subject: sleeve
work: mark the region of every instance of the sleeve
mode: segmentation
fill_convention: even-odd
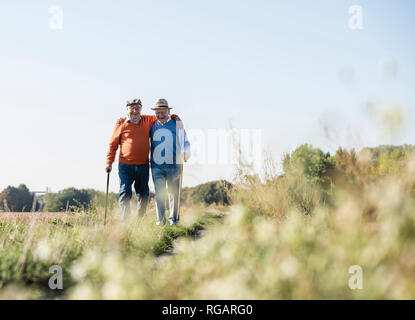
[[[189,159],[191,155],[190,147],[190,143],[187,137],[186,131],[183,129],[178,129],[178,136],[180,148],[181,153],[185,153],[186,157],[186,159]]]
[[[121,131],[122,126],[121,124],[117,124],[114,129],[113,133],[110,140],[108,153],[107,154],[107,162],[106,160],[107,165],[109,165],[113,163],[120,143]]]
[[[188,159],[192,156],[191,155],[190,143],[187,137],[186,131],[183,128],[184,136],[184,151],[186,154],[187,159]]]

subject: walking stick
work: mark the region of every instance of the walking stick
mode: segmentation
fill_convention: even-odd
[[[108,204],[108,196],[109,184],[110,172],[108,172],[107,175],[107,180],[106,191],[105,208],[104,225],[105,227],[106,223],[107,212]]]
[[[180,218],[180,211],[181,197],[182,185],[183,169],[184,164],[182,160],[181,166],[180,179],[179,189],[178,200],[178,210],[177,219],[179,222]]]

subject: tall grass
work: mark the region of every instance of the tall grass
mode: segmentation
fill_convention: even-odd
[[[127,223],[119,223],[112,214],[107,227],[102,226],[102,212],[98,210],[80,212],[67,219],[31,222],[2,221],[0,225],[0,263],[1,281],[0,298],[34,298],[57,297],[67,299],[358,299],[415,299],[415,156],[411,150],[396,158],[392,151],[366,150],[363,154],[341,149],[332,157],[306,145],[286,157],[283,175],[277,175],[269,162],[269,169],[263,179],[240,170],[232,194],[234,206],[223,217],[191,206],[184,211],[181,227],[160,227],[155,225],[154,212],[139,220],[133,219]],[[48,269],[53,263],[62,266],[64,273],[64,290],[58,297],[47,288]],[[353,274],[349,273],[351,266],[359,266],[362,271],[362,286],[359,290],[349,286]],[[197,241],[188,236],[207,226],[209,231]],[[162,256],[174,246],[174,255]]]
[[[0,219],[0,297],[5,298],[26,297],[37,298],[66,297],[71,288],[77,286],[79,281],[80,267],[83,263],[89,266],[81,272],[90,272],[91,279],[99,279],[100,269],[106,267],[106,263],[94,265],[96,257],[105,259],[116,256],[133,269],[138,268],[143,261],[152,260],[159,255],[172,248],[174,240],[179,237],[192,236],[217,220],[222,215],[207,213],[197,209],[183,215],[180,226],[155,226],[155,216],[148,214],[143,218],[137,219],[133,217],[124,223],[118,220],[115,213],[110,217],[106,227],[103,226],[103,211],[90,209],[69,215],[65,219],[41,220],[8,220]],[[51,276],[48,269],[53,265],[58,265],[63,269],[64,281],[64,292],[49,290],[48,281]],[[99,270],[95,270],[93,266],[97,266]]]

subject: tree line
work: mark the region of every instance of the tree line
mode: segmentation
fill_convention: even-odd
[[[387,177],[392,177],[396,179],[403,179],[411,159],[415,162],[415,145],[409,145],[394,146],[390,145],[382,145],[373,148],[367,147],[358,152],[354,149],[349,150],[339,147],[334,156],[308,144],[304,144],[284,156],[283,161],[283,175],[269,175],[263,183],[257,175],[243,174],[239,175],[234,197],[257,212],[283,212],[289,207],[293,206],[305,214],[310,214],[316,206],[324,205],[329,206],[333,205],[334,195],[339,192],[345,191],[356,194],[362,193],[369,185]],[[410,187],[411,195],[415,197],[415,184]],[[273,194],[274,199],[267,199],[263,194]],[[252,193],[257,189],[263,192]]]
[[[105,204],[105,192],[99,191],[92,189],[84,189],[68,188],[55,193],[49,193],[42,195],[36,197],[36,201],[34,207],[34,196],[29,190],[26,185],[22,184],[17,187],[9,186],[0,193],[0,211],[21,212],[39,211],[54,212],[83,210],[92,207],[103,207]],[[203,204],[208,205],[212,204],[225,205],[229,205],[231,201],[229,192],[231,189],[232,184],[226,181],[214,181],[193,187],[182,188],[181,201],[188,204]],[[117,193],[109,193],[109,206],[111,208],[117,205],[118,197]],[[150,193],[150,200],[154,198],[154,193]]]
[[[9,186],[0,193],[0,211],[20,212],[41,211],[52,212],[73,211],[85,209],[92,206],[98,207],[105,205],[105,193],[103,192],[92,189],[84,189],[68,188],[55,193],[49,193],[42,195],[36,197],[34,202],[34,194],[30,192],[26,185],[22,184],[17,187]],[[109,203],[112,208],[117,201],[117,194],[113,193],[109,193]]]
[[[411,145],[394,146],[390,145],[383,145],[373,148],[364,148],[358,152],[354,149],[348,150],[340,147],[333,156],[305,143],[283,158],[283,174],[270,177],[265,183],[274,185],[277,191],[274,196],[279,196],[283,192],[287,197],[290,203],[294,204],[305,213],[309,213],[317,203],[330,203],[334,190],[334,186],[340,186],[351,189],[352,192],[360,192],[365,185],[382,177],[389,175],[399,176],[405,170],[409,158],[415,154],[415,146]],[[33,210],[54,212],[80,210],[90,207],[103,207],[105,203],[105,193],[92,189],[84,189],[68,188],[56,193],[49,193],[38,197],[34,207],[33,195],[23,183],[17,187],[8,186],[0,194],[0,211],[27,212]],[[186,204],[221,205],[230,205],[233,200],[241,201],[241,186],[247,186],[246,191],[264,184],[257,175],[241,174],[236,179],[238,189],[231,183],[225,180],[212,181],[192,187],[184,187],[181,194],[181,201]],[[250,202],[253,207],[260,207],[261,199],[252,198],[252,193],[248,192],[242,197],[244,202]],[[110,193],[109,198],[110,207],[117,205],[117,193]],[[412,191],[415,195],[415,185]],[[153,198],[154,194],[149,195]]]

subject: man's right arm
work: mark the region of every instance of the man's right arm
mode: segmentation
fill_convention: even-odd
[[[126,119],[126,117],[119,117],[121,118],[117,119],[116,123],[119,124],[125,123],[124,122]]]
[[[116,154],[120,143],[121,130],[122,124],[116,124],[112,135],[110,140],[108,153],[107,154],[106,168],[106,172],[111,172],[112,168],[112,165],[115,159]]]

